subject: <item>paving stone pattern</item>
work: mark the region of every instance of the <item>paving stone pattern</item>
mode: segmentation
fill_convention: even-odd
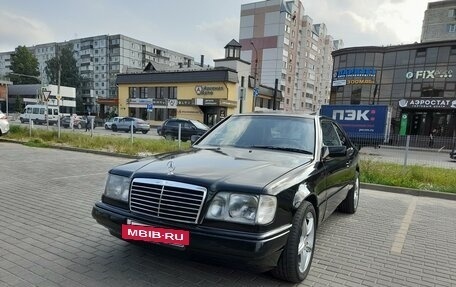
[[[104,186],[107,171],[112,167],[131,160],[121,158],[58,150],[27,147],[8,143],[0,143],[0,286],[228,286],[294,286],[275,279],[268,274],[256,274],[239,269],[213,265],[199,260],[192,259],[177,251],[149,246],[129,244],[109,235],[106,229],[95,223],[91,216],[91,209],[94,202],[99,199]],[[404,228],[403,220],[413,196],[368,190],[363,190],[358,212],[354,215],[335,213],[318,230],[316,251],[312,268],[307,279],[298,286],[456,286],[456,205],[454,201],[428,198],[417,198],[416,205],[407,230],[400,254],[391,251],[392,246],[402,236],[398,229]]]

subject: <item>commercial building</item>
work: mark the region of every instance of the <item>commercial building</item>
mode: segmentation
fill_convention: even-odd
[[[153,121],[160,122],[172,117],[195,119],[211,126],[226,116],[236,113],[251,112],[255,110],[273,110],[275,97],[276,101],[276,108],[280,106],[281,94],[279,90],[274,98],[274,88],[258,85],[258,92],[254,91],[255,83],[254,77],[250,76],[250,63],[240,59],[241,46],[237,41],[233,40],[225,46],[225,58],[214,60],[215,68],[195,69],[185,67],[175,70],[159,70],[152,64],[148,65],[147,71],[141,73],[119,74],[117,80],[119,99],[119,116],[133,116]]]
[[[375,104],[392,106],[392,115],[391,130],[393,134],[404,134],[428,136],[433,130],[437,136],[452,137],[456,126],[456,41],[441,41],[382,47],[357,47],[341,49],[333,52],[334,62],[330,104]]]
[[[57,98],[58,94],[58,86],[54,85],[27,84],[29,85],[8,85],[9,113],[20,112],[16,109],[20,107],[22,108],[28,104],[44,103],[47,99],[48,106],[60,106],[60,112],[67,114],[75,113],[76,107],[76,89],[72,87],[60,86],[60,102]],[[42,91],[50,91],[49,97],[45,99]]]
[[[279,87],[283,94],[283,109],[289,111],[318,111],[321,105],[327,103],[329,99],[332,64],[331,52],[343,45],[341,40],[336,41],[329,35],[325,24],[314,24],[312,18],[304,14],[304,7],[300,0],[287,1],[283,0],[268,0],[241,5],[241,14],[239,39],[242,46],[241,58],[252,63],[251,72],[259,83],[269,86],[274,86],[276,78],[279,82]]]
[[[421,42],[429,42],[447,40],[456,40],[456,0],[444,0],[446,1],[429,2],[427,6],[427,10],[425,12],[422,29]]]
[[[143,69],[146,64],[151,61],[169,66],[190,65],[194,65],[194,61],[193,57],[119,34],[117,35],[102,35],[91,37],[75,39],[66,42],[41,44],[34,46],[28,48],[36,57],[39,63],[41,83],[45,84],[48,83],[47,77],[44,71],[47,61],[55,57],[58,50],[57,46],[72,45],[75,59],[77,60],[77,66],[83,79],[83,84],[78,96],[82,97],[86,112],[100,113],[107,112],[110,106],[117,106],[117,100],[116,75],[120,73],[126,73],[129,68]],[[11,72],[10,67],[11,55],[14,51],[0,53],[0,77]]]

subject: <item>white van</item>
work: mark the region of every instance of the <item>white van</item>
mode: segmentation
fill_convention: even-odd
[[[46,124],[46,116],[49,115],[49,125],[56,124],[58,120],[59,114],[58,107],[52,106],[48,106],[48,110],[46,114],[46,105],[34,104],[36,105],[26,105],[24,112],[20,115],[19,120],[20,118],[21,123],[27,122],[31,120],[36,124]]]

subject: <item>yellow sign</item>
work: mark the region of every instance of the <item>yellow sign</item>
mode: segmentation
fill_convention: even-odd
[[[370,79],[361,79],[357,80],[347,80],[347,84],[349,85],[364,84],[375,84],[375,81]]]

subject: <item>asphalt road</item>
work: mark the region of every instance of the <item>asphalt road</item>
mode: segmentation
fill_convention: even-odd
[[[195,261],[174,250],[157,248],[152,245],[142,246],[129,244],[109,235],[106,229],[95,222],[91,216],[91,209],[94,202],[100,199],[108,170],[113,166],[129,161],[122,158],[59,150],[28,147],[16,144],[0,142],[0,274],[0,286],[233,286],[294,286],[275,279],[268,274],[256,274],[234,267],[218,266],[202,261]],[[358,212],[354,215],[335,213],[318,230],[314,261],[308,278],[298,286],[456,286],[456,205],[454,201],[399,194],[362,189]]]

